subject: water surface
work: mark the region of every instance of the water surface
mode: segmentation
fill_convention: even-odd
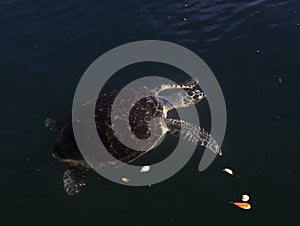
[[[299,77],[300,1],[273,1],[269,0],[243,1],[208,0],[198,1],[135,1],[104,1],[98,0],[76,1],[50,1],[16,0],[18,1],[0,1],[0,66],[2,102],[1,150],[3,175],[1,188],[2,194],[2,225],[296,225],[299,195],[299,170],[297,158],[299,158]],[[150,187],[127,187],[115,184],[94,174],[90,176],[87,188],[77,196],[69,197],[63,192],[62,177],[65,167],[51,159],[50,150],[54,136],[43,127],[43,120],[49,116],[64,122],[70,117],[73,96],[78,82],[86,68],[98,57],[110,49],[129,42],[148,39],[165,40],[185,46],[199,55],[210,67],[216,76],[225,96],[228,113],[228,125],[223,146],[224,156],[216,159],[209,169],[201,173],[196,170],[203,149],[198,149],[192,159],[178,174],[164,182]],[[169,74],[180,80],[182,74],[169,68],[139,65],[132,74],[127,70],[119,80],[120,84],[134,78],[138,72],[152,74],[158,73]],[[252,210],[247,212],[229,205],[228,201],[238,200],[245,191],[251,195]],[[224,166],[231,166],[239,177],[229,177],[220,172]],[[207,105],[203,103],[203,115],[207,115]],[[165,157],[165,153],[155,153],[159,157]],[[162,150],[170,151],[166,144]]]

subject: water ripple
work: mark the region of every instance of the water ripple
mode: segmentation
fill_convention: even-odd
[[[167,0],[163,1],[140,1],[134,0],[129,2],[117,1],[118,7],[111,7],[111,3],[93,0],[88,0],[84,3],[72,1],[55,1],[20,1],[8,3],[0,2],[0,41],[4,44],[0,49],[0,56],[6,56],[4,62],[19,60],[23,61],[36,60],[49,57],[58,62],[62,60],[59,56],[61,52],[68,51],[70,57],[80,50],[83,57],[90,54],[84,51],[85,42],[94,41],[100,37],[101,42],[108,43],[116,37],[120,37],[121,42],[141,39],[163,39],[181,43],[216,43],[222,40],[240,40],[270,31],[275,31],[288,26],[297,27],[300,22],[299,16],[300,10],[299,4],[294,2],[262,0],[250,1],[204,0],[200,1],[194,0],[183,2]],[[14,52],[9,44],[11,39],[15,40],[17,49]],[[101,43],[96,45],[101,49]]]

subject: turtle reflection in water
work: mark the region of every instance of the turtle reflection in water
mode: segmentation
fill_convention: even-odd
[[[191,105],[196,104],[206,97],[199,87],[197,81],[193,80],[189,80],[179,85],[162,85],[150,91],[153,95],[141,99],[132,106],[129,117],[129,124],[131,132],[139,139],[147,139],[151,134],[151,120],[155,118],[155,128],[157,143],[167,131],[177,137],[181,135],[184,138],[201,146],[207,147],[213,152],[220,155],[222,154],[220,147],[211,136],[204,130],[199,127],[184,121],[170,118],[167,117],[167,112],[172,109],[187,107]],[[51,119],[45,119],[45,126],[58,133],[58,137],[54,142],[52,150],[52,155],[56,160],[68,164],[68,168],[65,172],[63,178],[64,188],[68,195],[73,195],[79,192],[85,185],[85,180],[87,172],[91,171],[92,167],[85,161],[78,148],[73,133],[72,122],[69,122],[64,125],[60,125]],[[95,114],[95,121],[98,134],[103,144],[111,155],[118,160],[124,163],[129,163],[151,150],[151,147],[145,151],[138,151],[128,148],[119,141],[111,125],[111,117],[112,105],[119,91],[112,91],[101,95],[100,94],[96,103]],[[132,94],[140,98],[145,90],[149,91],[146,87],[132,91]],[[171,94],[163,96],[162,92],[166,90],[176,90]],[[88,102],[83,108],[92,104]],[[113,167],[113,165],[107,164],[107,167]],[[119,109],[120,115],[123,109]],[[101,166],[106,166],[104,162]]]

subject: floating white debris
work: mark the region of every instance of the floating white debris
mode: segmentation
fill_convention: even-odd
[[[185,7],[188,7],[188,4],[185,4]]]
[[[123,177],[122,180],[123,182],[127,183],[131,180],[129,178]]]
[[[262,52],[258,49],[258,50],[255,51],[258,53]]]
[[[228,174],[233,175],[233,170],[232,170],[229,168],[224,168],[223,171],[224,172]]]
[[[278,80],[279,83],[282,83],[282,79],[281,76]]]
[[[141,172],[148,172],[150,170],[150,166],[143,166],[140,171]]]
[[[249,195],[245,194],[242,195],[242,200],[243,202],[247,202],[250,198]]]
[[[183,21],[187,21],[187,18],[184,18]]]

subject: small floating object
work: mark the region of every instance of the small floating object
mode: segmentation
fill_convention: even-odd
[[[282,79],[281,76],[278,80],[279,83],[282,83]]]
[[[127,183],[131,180],[129,178],[123,177],[122,180],[123,182]]]
[[[230,175],[233,175],[233,170],[232,170],[229,168],[224,168],[223,171],[224,172]]]
[[[242,201],[245,202],[249,201],[250,197],[248,196],[250,195],[244,194],[242,196]]]
[[[146,172],[150,171],[150,166],[143,166],[140,171],[141,172]]]
[[[251,209],[251,205],[249,203],[237,202],[230,202],[228,203],[233,204],[242,209],[247,210]]]

